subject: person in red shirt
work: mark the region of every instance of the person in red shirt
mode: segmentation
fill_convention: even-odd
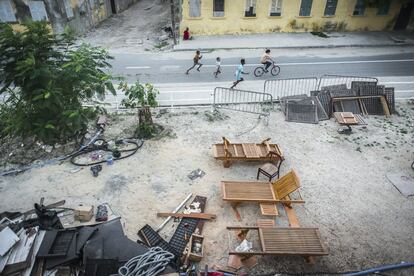
[[[189,28],[187,27],[184,32],[183,35],[183,40],[187,40],[192,39],[190,37]]]

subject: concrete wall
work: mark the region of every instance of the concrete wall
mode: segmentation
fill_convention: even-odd
[[[119,13],[125,10],[133,4],[137,2],[139,0],[115,0],[116,12],[117,13]]]
[[[20,23],[27,19],[32,20],[40,20],[38,15],[37,15],[30,9],[30,5],[37,1],[36,6],[41,6],[42,2],[47,15],[45,19],[50,22],[52,28],[54,33],[62,33],[65,27],[68,26],[72,28],[76,33],[80,34],[84,33],[91,28],[112,15],[110,3],[110,0],[0,0],[3,1],[10,1],[15,20],[9,21],[7,22],[13,24],[13,28],[17,30],[21,29]]]
[[[387,15],[377,15],[378,8],[367,7],[363,16],[352,16],[354,9],[357,0],[338,0],[335,16],[326,17],[324,14],[326,0],[313,0],[312,10],[310,16],[299,16],[301,0],[283,0],[282,7],[281,16],[269,16],[269,12],[271,4],[271,0],[256,0],[256,17],[244,17],[245,0],[225,0],[224,17],[213,17],[213,0],[201,0],[201,17],[192,19],[189,15],[189,0],[183,0],[182,5],[182,21],[180,25],[181,34],[186,27],[189,27],[192,35],[240,34],[255,33],[288,32],[325,31],[371,31],[392,30],[395,20],[398,15],[401,5],[399,0],[392,0],[390,9]]]

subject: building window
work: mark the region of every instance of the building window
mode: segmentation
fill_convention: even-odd
[[[353,15],[360,16],[364,15],[365,11],[365,0],[357,0],[357,2],[354,9]]]
[[[300,9],[299,16],[309,16],[311,15],[311,11],[313,0],[302,0],[301,3]]]
[[[73,10],[71,5],[71,1],[69,0],[64,0],[63,2],[65,10],[66,16],[68,18],[73,18],[74,16]]]
[[[246,0],[245,15],[245,17],[255,17],[256,15],[256,0]]]
[[[390,5],[391,1],[389,0],[383,0],[385,1],[380,1],[379,4],[377,15],[387,15],[389,11],[390,7]]]
[[[334,16],[336,12],[336,9],[338,0],[327,0],[325,8],[324,16]]]
[[[224,15],[224,1],[226,0],[214,0],[213,7],[213,16],[216,17],[223,17]]]
[[[270,10],[270,16],[281,16],[282,0],[272,0]]]
[[[0,22],[15,22],[17,21],[12,7],[10,1],[11,0],[0,0]]]
[[[29,1],[28,4],[31,14],[32,19],[33,21],[37,21],[48,20],[48,18],[46,10],[43,2],[41,1]]]
[[[189,0],[189,16],[192,17],[201,17],[201,0]]]

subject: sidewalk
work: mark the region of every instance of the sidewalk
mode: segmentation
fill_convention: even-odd
[[[414,33],[406,32],[345,32],[343,33],[324,33],[329,36],[326,39],[310,33],[285,33],[263,34],[241,35],[201,36],[196,36],[193,40],[181,41],[178,45],[174,46],[174,51],[206,50],[229,49],[246,49],[269,48],[289,49],[312,48],[354,47],[375,47],[398,46],[414,46]]]

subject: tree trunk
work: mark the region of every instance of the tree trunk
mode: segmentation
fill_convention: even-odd
[[[145,107],[141,107],[138,109],[139,125],[145,124],[150,125],[154,124],[153,123],[152,118],[149,106],[143,106]]]

